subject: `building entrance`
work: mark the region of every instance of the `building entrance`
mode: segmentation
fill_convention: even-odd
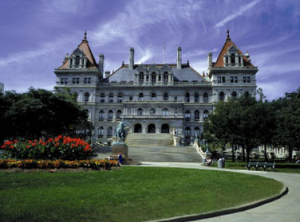
[[[155,133],[155,125],[153,124],[149,124],[148,127],[148,133]]]
[[[142,128],[141,124],[136,124],[134,127],[134,133],[141,133],[142,132]]]
[[[161,128],[161,133],[169,133],[169,125],[167,124],[163,124]]]

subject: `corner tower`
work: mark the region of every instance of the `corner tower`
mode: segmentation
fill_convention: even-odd
[[[213,96],[212,101],[214,103],[221,101],[225,101],[229,98],[233,98],[239,97],[243,95],[248,96],[256,96],[256,75],[258,68],[254,66],[251,62],[248,52],[244,55],[241,51],[231,39],[228,30],[227,33],[227,37],[222,49],[216,61],[217,62],[212,62],[212,53],[208,53],[208,74],[212,82],[212,92]]]

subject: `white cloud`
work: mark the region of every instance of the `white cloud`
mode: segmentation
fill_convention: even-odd
[[[244,13],[249,10],[253,7],[258,3],[261,1],[259,0],[255,0],[257,1],[252,2],[245,6],[243,6],[236,12],[228,16],[215,25],[216,28],[219,28],[223,26],[229,22],[237,17],[242,15]]]

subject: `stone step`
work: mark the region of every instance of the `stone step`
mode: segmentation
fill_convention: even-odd
[[[162,134],[141,133],[132,133],[127,136],[126,141],[125,141],[128,146],[137,146],[141,145],[156,146],[171,146],[173,143],[173,136],[170,134],[165,133],[167,134],[160,133]]]

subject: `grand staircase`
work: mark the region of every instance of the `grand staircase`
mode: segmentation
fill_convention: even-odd
[[[128,135],[125,142],[129,147],[134,146],[172,146],[173,144],[173,136],[170,134],[164,133],[158,134],[152,133],[154,134],[149,133],[145,134],[146,133],[132,133]]]

